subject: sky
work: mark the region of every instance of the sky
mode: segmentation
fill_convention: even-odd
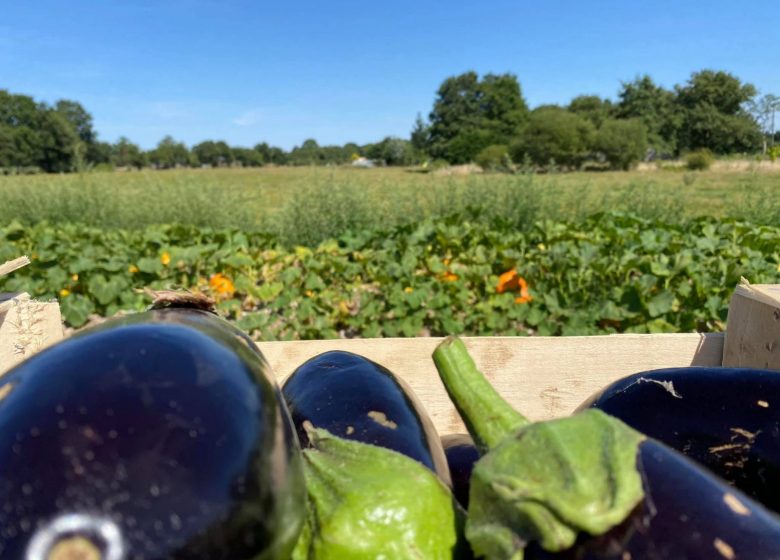
[[[223,140],[234,146],[253,146],[261,140],[288,150],[312,137],[322,145],[375,142],[387,136],[408,137],[418,113],[427,117],[443,79],[468,71],[516,74],[529,107],[550,103],[565,104],[580,93],[615,99],[622,84],[646,73],[665,88],[685,83],[693,72],[704,69],[726,70],[766,93],[780,94],[780,3],[774,0],[746,1],[518,0],[397,0],[393,2],[321,1],[268,2],[260,0],[5,0],[0,10],[0,88],[51,103],[62,98],[79,101],[92,115],[100,140],[114,142],[123,135],[149,150],[167,133],[191,146],[206,139]]]

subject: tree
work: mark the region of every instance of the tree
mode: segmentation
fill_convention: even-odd
[[[163,138],[158,144],[157,147],[148,154],[148,159],[157,166],[164,169],[191,165],[194,161],[193,156],[187,148],[185,144],[177,142],[169,135]]]
[[[93,143],[97,140],[97,135],[93,128],[93,120],[91,114],[88,113],[81,104],[75,101],[67,100],[62,100],[56,101],[55,110],[64,117],[66,121],[72,125],[80,140],[89,145]]]
[[[287,163],[289,157],[283,149],[276,147],[269,146],[266,142],[257,144],[254,148],[254,150],[260,153],[263,158],[263,161],[267,164],[283,165]]]
[[[106,142],[97,141],[88,147],[87,152],[87,159],[90,163],[99,164],[111,163],[113,147],[110,143]]]
[[[259,167],[264,164],[264,160],[262,154],[254,149],[237,147],[231,149],[234,161],[238,162],[243,167]]]
[[[426,151],[429,145],[430,128],[424,121],[418,112],[415,123],[410,135],[410,142],[415,149],[421,152]]]
[[[687,150],[708,149],[717,154],[736,152],[753,151],[761,144],[761,132],[759,126],[743,106],[751,101],[756,94],[756,89],[750,84],[744,84],[736,77],[729,73],[721,71],[705,70],[692,74],[685,86],[677,86],[676,102],[682,111],[683,119],[678,142],[680,148]]]
[[[757,123],[763,134],[763,149],[762,153],[766,154],[768,150],[769,146],[774,146],[775,128],[775,113],[780,110],[780,97],[772,94],[766,94],[758,98],[747,102],[746,107]]]
[[[593,148],[602,153],[613,169],[627,170],[644,158],[648,147],[646,127],[640,119],[606,119],[596,133]]]
[[[316,140],[312,139],[308,139],[303,142],[301,146],[293,148],[289,156],[289,162],[295,165],[317,165],[324,162],[324,157]]]
[[[371,145],[366,149],[366,153],[370,159],[383,161],[387,166],[401,166],[412,165],[415,161],[415,151],[412,145],[411,141],[405,140],[395,137],[386,137],[382,141]]]
[[[612,110],[612,102],[595,95],[581,95],[573,98],[568,107],[568,110],[585,118],[591,122],[597,128],[609,117]]]
[[[646,127],[649,145],[656,153],[669,155],[677,153],[677,135],[682,119],[675,101],[675,96],[673,92],[655,84],[648,74],[631,81],[623,83],[618,95],[619,101],[614,108],[613,116],[620,119],[639,118]]]
[[[464,163],[470,161],[483,149],[489,145],[506,143],[517,134],[527,118],[528,110],[516,77],[510,74],[497,75],[488,74],[480,81],[478,75],[472,71],[445,80],[438,89],[433,108],[429,116],[430,124],[427,145],[428,152],[435,158],[442,158],[454,163]],[[417,136],[419,142],[426,127],[420,125]]]
[[[120,137],[116,144],[112,148],[112,154],[111,159],[113,164],[118,167],[134,167],[140,169],[146,165],[147,159],[145,155],[137,145],[131,142],[125,137]]]
[[[519,138],[510,147],[510,154],[514,162],[521,162],[527,157],[536,165],[543,167],[552,163],[574,169],[579,168],[591,152],[593,143],[594,127],[588,120],[581,116],[561,108],[546,107],[532,111],[528,123]]]
[[[0,169],[11,167],[14,161],[15,151],[14,132],[12,128],[4,124],[0,124]]]
[[[73,127],[62,114],[54,110],[48,110],[41,113],[37,134],[39,138],[39,144],[38,167],[47,172],[63,172],[73,170],[76,164],[77,146],[80,142],[78,135]]]
[[[32,97],[10,93],[6,90],[0,90],[0,124],[4,124],[11,127],[28,127],[33,129],[37,126],[41,111],[46,107],[36,104]]]
[[[222,141],[212,141],[208,140],[200,143],[193,147],[192,151],[200,164],[210,165],[214,167],[219,167],[229,165],[234,161],[233,152],[226,142]]]
[[[42,117],[47,107],[37,104],[30,96],[12,94],[5,90],[0,90],[0,126],[4,127],[5,137],[2,159],[8,167],[33,167],[40,166],[42,151],[40,131]]]

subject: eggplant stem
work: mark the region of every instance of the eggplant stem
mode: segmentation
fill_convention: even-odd
[[[515,410],[511,406],[493,387],[487,379],[477,368],[461,339],[451,335],[438,345],[433,354],[433,359],[445,388],[464,422],[479,452],[483,454],[497,445],[509,435],[531,422]]]

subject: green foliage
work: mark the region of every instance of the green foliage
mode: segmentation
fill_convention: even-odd
[[[612,102],[607,99],[603,99],[595,95],[581,95],[574,98],[569,104],[568,109],[570,112],[575,113],[587,119],[598,129],[604,121],[610,117],[613,109]]]
[[[762,135],[759,125],[743,107],[757,95],[754,86],[742,83],[738,78],[726,72],[720,71],[705,70],[693,74],[685,85],[677,88],[677,103],[682,114],[683,121],[680,129],[678,145],[680,149],[694,150],[705,148],[717,154],[723,154],[735,152],[752,152],[761,145]]]
[[[119,138],[116,144],[112,147],[111,160],[114,165],[119,167],[136,168],[140,169],[147,164],[147,160],[146,156],[137,145],[131,142],[124,136]]]
[[[215,167],[228,166],[234,161],[234,156],[233,152],[226,142],[222,141],[209,141],[200,142],[192,148],[192,152],[197,159],[198,163],[208,165]]]
[[[685,156],[686,168],[693,171],[703,171],[709,169],[714,161],[714,156],[709,150],[701,149],[690,153]]]
[[[27,228],[15,223],[0,228],[0,262],[24,253],[32,256],[32,265],[0,280],[0,291],[26,291],[41,299],[59,298],[68,325],[79,326],[92,312],[107,317],[121,310],[140,310],[148,304],[141,289],[186,288],[218,297],[223,313],[262,340],[328,338],[343,336],[411,336],[459,333],[477,335],[558,335],[621,332],[682,332],[723,330],[730,294],[742,275],[757,283],[780,283],[780,258],[776,244],[780,229],[747,222],[701,218],[679,226],[619,214],[597,214],[580,223],[545,220],[531,222],[525,232],[508,222],[478,223],[463,215],[425,220],[387,230],[364,230],[310,247],[282,245],[267,233],[179,226],[155,226],[133,231],[39,224]],[[514,268],[528,283],[532,301],[517,303],[518,292],[498,291],[499,275]],[[235,291],[217,292],[208,279],[219,272],[231,279]]]
[[[171,136],[166,136],[160,141],[155,149],[148,153],[148,158],[150,162],[159,168],[166,169],[187,166],[191,165],[197,161],[185,144],[174,140]]]
[[[591,122],[576,114],[558,107],[545,107],[536,109],[530,114],[529,121],[519,138],[510,147],[510,154],[513,161],[521,161],[527,156],[536,165],[542,167],[549,166],[552,162],[556,165],[574,169],[579,168],[592,151],[595,130]]]
[[[671,155],[677,152],[677,139],[678,131],[681,125],[681,116],[676,106],[674,93],[655,84],[648,74],[629,82],[624,82],[618,95],[619,100],[614,109],[614,117],[619,119],[638,118],[643,122],[648,132],[648,142],[651,148],[659,155]]]
[[[492,145],[482,150],[474,160],[484,171],[510,171],[512,168],[512,162],[509,155],[508,146],[504,145]]]
[[[611,119],[605,120],[596,134],[594,145],[595,149],[602,153],[613,169],[627,170],[644,158],[648,147],[646,128],[641,119]]]
[[[378,161],[390,166],[406,166],[411,165],[417,162],[417,153],[413,145],[410,141],[394,137],[386,137],[382,141],[375,144],[368,145],[365,149],[366,156],[371,160]]]
[[[427,143],[428,151],[432,157],[445,159],[451,163],[467,163],[473,160],[480,151],[492,144],[506,144],[515,136],[527,118],[528,109],[524,100],[516,76],[509,74],[500,75],[486,74],[481,81],[475,72],[467,72],[458,76],[447,78],[440,87],[432,110],[429,116],[430,126],[427,130]],[[424,128],[418,122],[418,138],[422,137]]]
[[[429,127],[424,121],[418,112],[415,123],[410,135],[410,141],[414,149],[420,152],[424,152],[428,149],[430,131]]]
[[[278,165],[285,165],[288,161],[288,154],[281,148],[269,146],[267,143],[263,142],[256,145],[253,149],[260,154],[264,163]]]

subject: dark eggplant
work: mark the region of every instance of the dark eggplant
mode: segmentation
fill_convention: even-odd
[[[467,434],[450,434],[441,437],[442,444],[447,461],[452,484],[453,495],[464,508],[468,508],[468,503],[470,483],[470,479],[474,464],[479,458],[479,453],[471,437]]]
[[[478,370],[461,341],[449,337],[434,351],[434,360],[447,390],[482,455],[472,473],[466,536],[477,556],[491,559],[564,558],[583,560],[615,560],[780,559],[780,517],[685,456],[597,409],[589,409],[568,417],[533,424],[509,406]]]
[[[330,351],[315,356],[298,367],[283,385],[282,391],[303,448],[308,445],[308,436],[303,426],[306,421],[337,436],[392,449],[422,463],[436,473],[446,484],[450,485],[449,471],[440,439],[426,411],[405,383],[386,368],[360,355],[342,351]]]
[[[780,372],[760,369],[687,367],[656,370],[631,375],[611,384],[582,404],[578,409],[597,408],[618,418],[635,429],[666,444],[705,466],[746,493],[775,511],[780,511]]]
[[[166,309],[146,312],[111,321],[72,337],[26,360],[2,378],[0,417],[0,558],[33,560],[83,558],[92,560],[213,559],[288,559],[304,521],[306,496],[300,449],[286,408],[267,364],[251,339],[212,313],[187,309]]]

